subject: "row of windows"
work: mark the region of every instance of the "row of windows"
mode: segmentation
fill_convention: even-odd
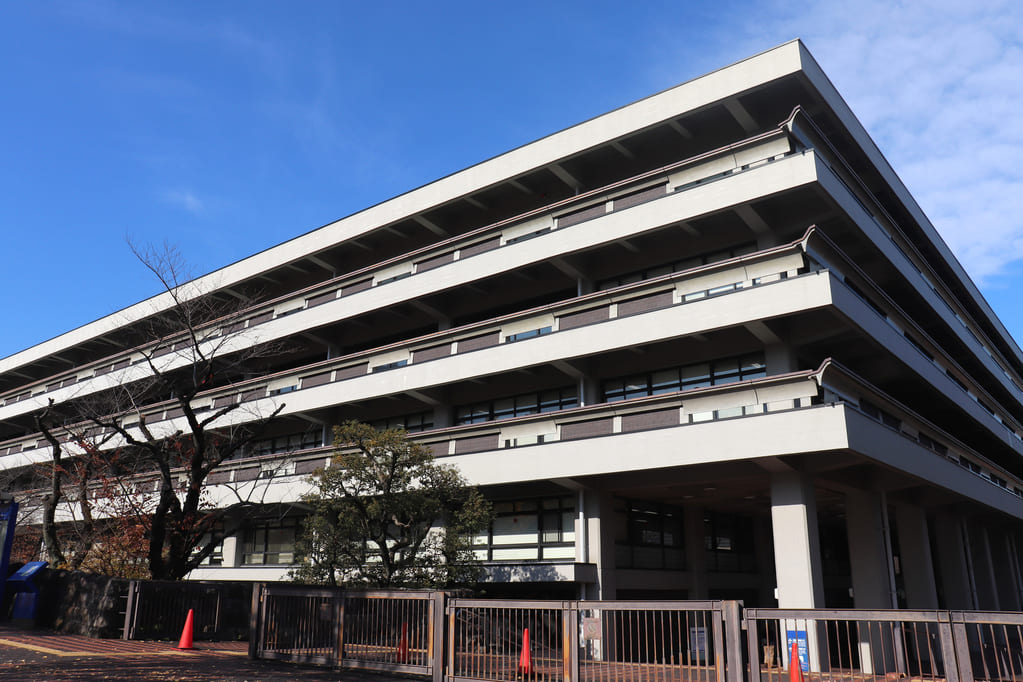
[[[477,536],[474,540],[476,554],[479,559],[487,561],[574,559],[575,555],[574,540],[575,507],[573,498],[566,496],[514,501],[497,502],[493,503],[494,517],[489,532]]]
[[[481,559],[497,561],[506,560],[574,559],[574,502],[571,496],[494,503],[494,519],[488,531],[474,538],[475,551]],[[253,522],[242,533],[242,564],[247,565],[287,565],[295,563],[295,546],[301,523],[296,517]],[[213,559],[204,563],[218,565],[222,564],[222,548],[218,548]]]
[[[575,501],[570,495],[493,503],[494,518],[488,531],[473,539],[477,556],[486,561],[572,559],[575,555]],[[685,568],[683,513],[681,508],[655,502],[625,500],[626,537],[618,541],[617,564],[622,568],[665,569],[681,570]],[[755,571],[754,532],[752,518],[706,510],[703,512],[705,557],[710,571]],[[242,534],[242,564],[247,565],[287,565],[295,562],[295,544],[300,526],[300,519],[286,518],[253,522]],[[210,560],[204,563],[218,565],[223,561],[220,548]]]
[[[616,549],[616,565],[621,568],[684,570],[685,564],[683,509],[651,501],[625,500],[626,525],[624,538],[619,538]],[[755,559],[753,522],[751,518],[705,510],[703,516],[705,558],[708,570],[716,572],[753,572],[757,570]]]
[[[763,353],[749,355],[687,365],[610,380],[603,384],[603,402],[612,402],[714,385],[720,385],[767,376]],[[481,423],[569,409],[579,406],[578,389],[575,385],[528,393],[456,407],[455,425],[463,425]],[[434,424],[432,412],[425,412],[372,422],[374,426],[380,428],[404,428],[411,433],[432,428]]]
[[[298,530],[298,520],[293,518],[288,518],[280,520],[265,521],[249,526],[244,533],[242,561],[243,565],[288,565],[295,562],[295,547]]]
[[[462,406],[456,409],[455,423],[459,425],[479,423],[568,409],[579,406],[577,387],[571,386],[544,391],[535,392]]]
[[[756,252],[757,248],[755,242],[749,242],[734,247],[701,254],[655,267],[636,271],[620,276],[599,281],[597,285],[597,290],[605,290],[669,274],[673,272],[679,272],[703,265],[721,261],[747,254]]]
[[[409,433],[414,433],[432,429],[434,425],[434,416],[432,411],[418,413],[389,418],[375,421],[370,424],[378,430],[397,429],[403,429]]]
[[[762,353],[688,365],[610,380],[603,384],[604,402],[612,402],[714,385],[720,385],[767,376]],[[579,406],[578,389],[575,385],[460,406],[456,409],[455,424],[460,425],[481,423],[568,409]],[[324,445],[320,431],[306,431],[255,441],[250,447],[250,456],[277,454],[319,447]],[[374,421],[371,425],[379,429],[402,428],[411,434],[434,428],[434,415],[431,410]]]
[[[750,355],[688,365],[610,380],[604,383],[603,393],[605,403],[662,394],[715,385],[722,385],[766,376],[766,367],[763,354]]]
[[[321,430],[283,435],[252,442],[249,447],[249,456],[257,456],[283,453],[320,447],[324,444]]]

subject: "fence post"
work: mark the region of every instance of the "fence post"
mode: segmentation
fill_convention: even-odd
[[[711,613],[711,621],[712,639],[714,647],[714,665],[716,674],[715,678],[716,682],[726,682],[725,677],[725,645],[723,633],[723,623],[724,617],[722,605],[723,601],[714,601]]]
[[[125,614],[122,636],[123,640],[131,640],[131,631],[133,620],[133,613],[136,606],[136,580],[130,580],[128,584],[128,590]]]
[[[455,648],[457,643],[456,636],[456,613],[457,609],[449,603],[445,606],[445,611],[451,611],[447,615],[446,635],[444,639],[445,644],[442,648],[446,650],[447,654],[447,673],[451,675],[455,675]]]
[[[428,654],[432,672],[432,682],[442,682],[444,677],[445,651],[445,614],[447,595],[446,591],[434,591],[431,595],[430,606],[431,607],[428,644]]]
[[[951,666],[946,662],[946,676],[949,676],[950,668],[959,674],[959,682],[974,682],[971,654],[966,627],[962,612],[954,611],[948,613],[951,626],[951,633],[954,646],[954,653]],[[945,643],[943,637],[943,654],[945,654]]]
[[[261,636],[260,609],[262,597],[262,592],[264,583],[255,582],[252,587],[251,608],[249,626],[249,637],[248,654],[249,658],[254,659],[259,658],[259,648]]]
[[[731,600],[723,602],[722,612],[724,623],[724,633],[726,656],[725,655],[727,682],[744,682],[743,668],[742,635],[742,621],[739,613],[744,602]]]
[[[563,643],[564,677],[565,682],[578,682],[580,678],[579,651],[579,606],[577,601],[563,603]]]
[[[743,627],[746,631],[747,649],[749,665],[748,682],[761,682],[761,670],[759,644],[756,614],[756,609],[750,609],[743,612]]]
[[[332,658],[332,666],[340,669],[343,650],[343,644],[342,640],[343,636],[344,606],[344,591],[340,590],[335,590],[332,595],[332,641],[333,645]]]

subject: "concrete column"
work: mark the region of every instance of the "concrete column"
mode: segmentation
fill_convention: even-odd
[[[855,608],[889,609],[897,606],[894,597],[894,582],[889,534],[884,507],[884,496],[876,493],[857,491],[846,495],[846,520],[850,554],[850,561]]]
[[[684,510],[684,535],[687,571],[689,576],[688,599],[708,599],[707,559],[707,554],[705,546],[705,536],[704,511],[702,507],[692,506],[686,506]]]
[[[434,427],[439,428],[447,427],[453,425],[453,411],[450,405],[446,404],[439,404],[434,407],[433,411]]]
[[[824,604],[823,585],[815,495],[812,479],[799,472],[774,473],[771,478],[772,525],[779,608],[822,608]]]
[[[846,519],[854,602],[854,608],[877,609],[889,609],[897,607],[895,596],[893,568],[885,498],[883,494],[857,491],[846,494]],[[858,630],[861,668],[865,674],[896,672],[885,669],[883,661],[892,659],[890,652],[894,643],[891,637],[886,635],[884,628],[862,624]],[[900,661],[901,657],[896,656],[894,660]]]
[[[791,345],[787,344],[773,344],[765,346],[765,362],[768,375],[775,375],[788,373],[799,369],[795,351]]]
[[[912,505],[897,505],[896,510],[896,521],[898,532],[901,565],[906,594],[906,604],[909,609],[939,609],[926,514],[922,508]]]
[[[997,611],[1001,609],[989,539],[987,528],[977,522],[966,522],[964,526],[969,559],[972,566],[975,592],[977,601],[977,609],[984,610]]]
[[[581,377],[578,382],[578,388],[580,404],[582,406],[592,405],[601,402],[602,396],[601,391],[600,382],[592,376],[587,374]]]
[[[586,507],[587,533],[589,545],[588,555],[590,563],[595,563],[597,568],[597,580],[595,584],[587,584],[585,591],[585,599],[614,600],[616,595],[615,516],[613,495],[603,491],[588,491],[586,495]]]
[[[1006,536],[1009,556],[1009,560],[1012,565],[1014,574],[1016,578],[1017,592],[1017,599],[1021,605],[1019,610],[1023,610],[1023,563],[1020,559],[1020,546],[1018,533],[1011,529],[1007,529]]]
[[[800,472],[772,473],[771,480],[772,527],[778,604],[780,608],[824,608],[824,597],[815,494],[812,478]],[[811,671],[819,671],[827,668],[827,647],[819,648],[818,641],[826,641],[816,628],[809,628],[806,633]],[[787,653],[790,648],[787,632],[803,629],[798,621],[788,621],[778,624],[784,636],[778,658],[787,665]]]
[[[241,555],[242,543],[238,534],[224,539],[222,548],[223,560],[222,567],[236,567],[241,565]]]
[[[949,513],[939,512],[935,517],[935,547],[937,562],[940,567],[940,575],[944,603],[939,606],[944,609],[959,610],[972,610],[977,608],[971,578],[961,519]]]
[[[930,610],[939,608],[933,561],[926,514],[922,508],[914,505],[903,504],[896,507],[896,525],[898,530],[899,554],[906,596],[906,605],[908,609]],[[908,629],[903,631],[903,636],[914,641],[915,652],[922,665],[930,666],[933,648],[928,640],[928,633],[924,630]]]
[[[999,601],[1000,609],[1008,611],[1019,611],[1021,607],[1019,596],[1019,582],[1010,550],[1009,537],[1004,528],[993,527],[986,530],[988,536],[990,552],[995,579],[995,586]]]

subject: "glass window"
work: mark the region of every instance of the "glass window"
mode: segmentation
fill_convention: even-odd
[[[689,389],[701,387],[710,386],[710,368],[709,363],[700,363],[681,367],[682,384],[685,389]]]
[[[495,516],[488,536],[477,538],[477,550],[481,558],[495,561],[512,560],[562,559],[574,557],[574,502],[572,497],[550,497],[546,498],[495,502],[493,506]]]
[[[679,371],[676,369],[664,370],[653,373],[651,380],[652,390],[652,394],[656,395],[680,390],[681,386],[679,378]]]
[[[572,408],[578,405],[577,391],[574,386],[544,391],[540,393],[532,392],[509,397],[505,397],[489,402],[456,408],[456,422],[461,425],[535,414],[542,412],[549,412]]]
[[[739,359],[726,359],[714,362],[714,372],[713,381],[714,385],[721,385],[735,382],[740,380]]]
[[[493,413],[493,419],[500,420],[510,418],[515,416],[515,406],[513,398],[505,398],[494,402]]]
[[[245,529],[244,538],[243,564],[250,565],[271,565],[292,564],[294,560],[295,543],[297,531],[297,523],[295,519],[255,521]]]
[[[604,400],[606,402],[614,402],[624,400],[625,398],[624,382],[620,380],[613,380],[605,383]]]
[[[677,570],[684,567],[682,520],[682,510],[655,502],[627,500],[625,513],[627,522],[627,537],[619,543],[616,549],[616,562],[618,567],[625,568],[658,569],[667,568]]]
[[[752,355],[742,358],[741,365],[742,378],[745,380],[766,377],[766,364],[762,355]]]
[[[532,393],[518,396],[514,399],[515,407],[515,416],[524,416],[538,413],[538,403],[539,395]]]
[[[630,399],[640,397],[644,397],[649,395],[649,385],[646,376],[630,377],[625,384],[625,395],[626,399]]]

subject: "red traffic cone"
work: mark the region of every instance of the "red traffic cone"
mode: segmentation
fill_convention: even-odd
[[[408,629],[407,622],[402,622],[402,631],[396,653],[396,659],[398,663],[407,663],[409,658],[408,635]]]
[[[531,660],[530,644],[529,637],[529,631],[527,627],[523,631],[523,636],[522,647],[519,660],[517,672],[521,675],[532,675],[534,671]]]
[[[189,650],[193,649],[193,630],[194,612],[192,608],[188,612],[185,623],[177,649],[184,650]]]
[[[789,682],[804,682],[798,648],[798,643],[793,641],[791,648],[789,660]]]

